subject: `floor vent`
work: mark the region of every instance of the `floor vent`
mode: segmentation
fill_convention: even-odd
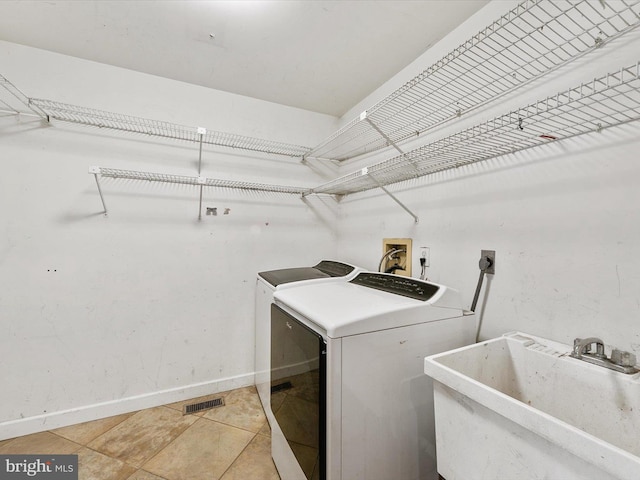
[[[209,400],[194,404],[184,405],[183,413],[184,415],[189,414],[196,413],[205,410],[218,407],[224,406],[224,398],[214,398],[216,399]]]
[[[291,389],[293,386],[290,381],[285,381],[285,382],[275,385],[274,384],[271,388],[271,393],[275,393],[281,391]]]

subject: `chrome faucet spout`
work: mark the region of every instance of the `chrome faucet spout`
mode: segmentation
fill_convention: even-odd
[[[635,368],[636,358],[632,353],[613,349],[611,360],[606,356],[603,341],[595,336],[583,339],[579,338],[575,338],[573,349],[570,355],[571,357],[626,374],[636,374],[639,370]],[[596,352],[592,353],[590,347],[595,344],[596,346]]]
[[[590,353],[592,343],[596,345],[596,351],[595,356],[603,358],[607,358],[604,352],[604,344],[602,340],[596,337],[591,337],[584,339],[576,338],[574,341],[574,345],[572,355],[576,358],[581,358],[583,354]]]

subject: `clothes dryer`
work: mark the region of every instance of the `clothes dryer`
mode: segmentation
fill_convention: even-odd
[[[269,378],[270,366],[270,311],[274,291],[317,281],[322,282],[347,281],[355,277],[363,268],[337,261],[323,260],[313,267],[298,267],[259,272],[257,275],[255,305],[255,383],[265,413],[270,424],[273,420],[270,408],[270,382]]]
[[[365,272],[346,282],[308,284],[275,292],[271,323],[271,401],[274,418],[272,426],[272,456],[282,480],[410,480],[437,479],[432,381],[422,373],[424,356],[473,343],[475,336],[475,320],[473,314],[463,309],[459,292],[446,286],[388,274]]]

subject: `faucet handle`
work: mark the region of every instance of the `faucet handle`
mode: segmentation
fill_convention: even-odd
[[[625,367],[631,367],[635,366],[636,362],[636,357],[633,353],[616,349],[613,349],[611,355],[611,360],[614,364]]]

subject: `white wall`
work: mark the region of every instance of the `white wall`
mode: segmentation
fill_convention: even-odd
[[[485,286],[479,307],[482,320],[481,338],[490,338],[515,329],[571,344],[575,337],[599,336],[608,344],[640,353],[640,221],[640,167],[637,153],[640,148],[640,125],[636,122],[585,136],[562,140],[547,145],[389,187],[394,194],[421,218],[418,224],[380,190],[348,196],[341,203],[339,250],[341,257],[369,268],[377,268],[383,237],[411,237],[414,241],[413,271],[419,273],[420,246],[430,246],[431,262],[427,277],[461,290],[467,306],[471,304],[479,273],[478,264],[481,249],[496,249],[496,274]],[[499,105],[458,121],[428,136],[433,140],[599,76],[639,61],[640,33],[634,31],[501,101]],[[351,118],[418,73],[514,5],[510,2],[493,2],[344,117]],[[343,166],[343,175],[384,158],[379,155]]]
[[[186,142],[166,141],[57,122],[47,125],[31,117],[0,116],[0,156],[3,170],[0,179],[0,353],[0,439],[253,383],[253,305],[256,271],[309,264],[336,256],[336,232],[330,222],[336,215],[336,204],[326,199],[301,200],[297,196],[213,189],[205,190],[204,207],[218,207],[218,215],[197,220],[198,192],[194,187],[103,179],[102,185],[109,214],[104,216],[93,176],[87,174],[90,165],[196,175],[199,146]],[[95,108],[302,145],[314,145],[337,128],[335,118],[237,96],[11,44],[0,42],[0,72],[30,97],[41,97]],[[295,159],[267,155],[253,155],[205,146],[202,172],[204,176],[278,184],[315,185],[323,178]]]

